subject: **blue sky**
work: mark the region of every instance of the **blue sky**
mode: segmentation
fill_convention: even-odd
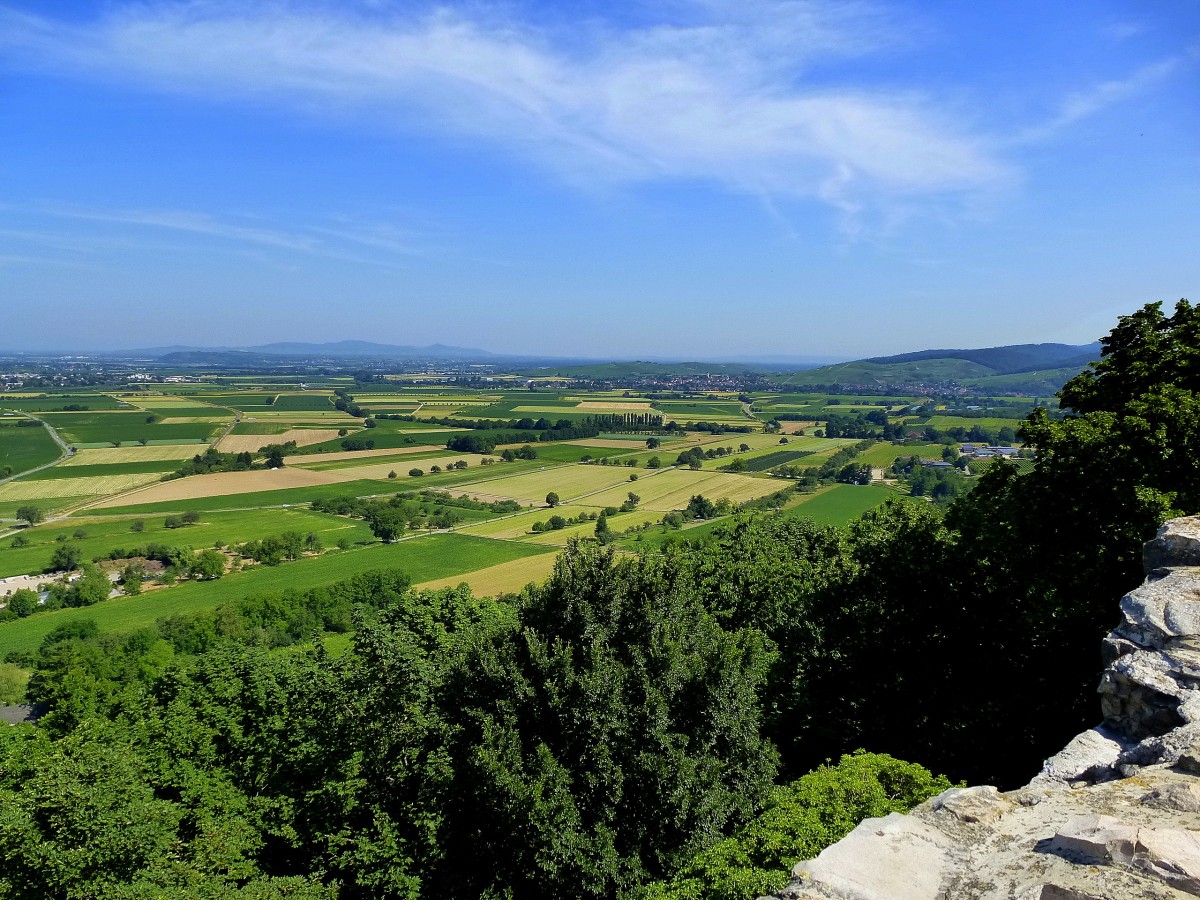
[[[1089,342],[1143,302],[1200,296],[1200,2],[1086,2],[795,2],[791,0],[433,4],[383,1],[0,2],[0,348],[115,349],[165,344],[240,345],[279,340],[363,339],[407,344],[448,343],[505,352],[628,357],[856,357],[916,349],[1043,341]]]

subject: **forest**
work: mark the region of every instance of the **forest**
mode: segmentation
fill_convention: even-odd
[[[1058,419],[1039,406],[1018,427],[1036,457],[1027,473],[1000,459],[947,506],[894,498],[843,528],[760,510],[739,514],[705,543],[682,541],[634,555],[590,539],[570,542],[546,581],[493,600],[462,587],[415,591],[401,572],[370,572],[321,588],[264,593],[118,635],[79,620],[55,629],[37,648],[7,659],[33,671],[27,696],[46,710],[37,724],[0,728],[0,898],[634,898],[684,900],[752,898],[783,886],[791,864],[836,840],[864,816],[907,808],[961,780],[1010,787],[1029,779],[1044,757],[1098,719],[1099,638],[1116,622],[1118,593],[1141,580],[1141,545],[1164,519],[1200,509],[1200,309],[1182,300],[1169,315],[1156,303],[1122,319],[1102,343],[1102,358],[1063,387]],[[362,505],[346,512],[378,521],[396,508]]]

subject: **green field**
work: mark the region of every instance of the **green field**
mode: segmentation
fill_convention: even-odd
[[[294,504],[305,504],[319,498],[379,495],[389,495],[400,490],[402,486],[394,486],[388,491],[388,483],[372,480],[364,480],[334,484],[188,499],[136,504],[80,513],[80,515],[105,515],[164,514],[189,510],[203,511],[273,507]]]
[[[10,467],[13,475],[52,462],[58,458],[62,451],[47,430],[40,425],[31,427],[18,427],[17,422],[30,420],[16,417],[0,418],[0,473]]]
[[[117,442],[134,444],[143,439],[160,442],[169,441],[177,443],[206,441],[215,433],[217,426],[210,422],[167,424],[160,422],[148,423],[146,412],[104,412],[90,413],[68,412],[64,413],[45,413],[44,418],[70,444],[100,446]]]
[[[940,459],[945,445],[941,444],[931,444],[897,445],[889,443],[880,443],[860,453],[853,461],[877,467],[890,467],[895,459],[913,456],[936,459]]]
[[[781,515],[811,519],[819,524],[844,525],[892,497],[901,497],[893,488],[882,485],[845,485],[839,484],[819,493],[814,494],[799,504],[785,509]]]
[[[99,394],[83,394],[77,395],[64,394],[60,395],[46,396],[34,398],[15,398],[0,396],[0,408],[39,413],[63,410],[68,405],[85,407],[89,410],[128,409],[129,405],[121,402],[110,396]]]
[[[969,430],[975,425],[992,430],[997,430],[1001,428],[1009,428],[1015,431],[1023,424],[1023,420],[1015,418],[987,417],[967,417],[947,415],[934,415],[927,420],[927,424],[942,430],[961,427]]]
[[[172,588],[109,600],[91,607],[60,610],[0,624],[0,660],[10,652],[34,650],[51,630],[63,623],[85,619],[94,620],[103,631],[124,632],[151,625],[161,617],[196,612],[257,593],[290,589],[307,589],[329,584],[365,572],[381,569],[402,569],[414,584],[473,571],[528,556],[553,552],[553,548],[453,534],[439,534],[419,537],[389,545],[379,544],[268,567],[257,567],[210,582],[190,582]]]
[[[19,532],[31,543],[26,547],[12,548],[13,534],[0,540],[0,577],[41,572],[58,546],[60,535],[79,547],[85,560],[108,555],[113,549],[126,549],[153,543],[196,549],[211,547],[218,541],[235,544],[291,530],[317,534],[328,547],[344,537],[356,543],[375,541],[369,528],[362,520],[339,517],[302,508],[276,509],[206,512],[200,524],[174,529],[165,528],[163,516],[73,518],[66,524],[45,524]],[[130,527],[134,520],[142,521],[144,530],[136,534]],[[85,537],[76,540],[73,536],[80,529],[87,533]]]

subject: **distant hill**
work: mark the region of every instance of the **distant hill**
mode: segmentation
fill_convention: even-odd
[[[1054,392],[1089,363],[1099,358],[1100,344],[1089,345],[1029,344],[976,349],[934,349],[883,357],[870,358],[791,373],[785,382],[795,385],[868,385],[872,386],[935,385],[955,385],[983,390],[1012,391],[1037,394]]]
[[[1101,345],[1097,342],[1089,345],[1071,345],[1052,343],[1015,345],[978,349],[939,349],[925,350],[884,357],[867,358],[861,362],[885,365],[947,359],[956,359],[974,363],[992,370],[992,374],[1004,375],[1085,365],[1099,357]]]
[[[666,363],[642,361],[540,366],[522,371],[520,375],[533,378],[560,377],[598,380],[646,377],[697,376],[712,374],[733,375],[748,373],[761,373],[767,371],[764,367],[738,363],[692,362]]]
[[[484,360],[495,358],[495,354],[485,350],[436,344],[423,347],[385,344],[353,340],[325,343],[280,342],[248,347],[228,347],[206,348],[177,346],[130,351],[126,354],[150,357],[167,363],[192,364],[224,364],[225,360],[245,363],[253,358],[274,357],[305,359],[341,359],[354,358],[384,360]]]

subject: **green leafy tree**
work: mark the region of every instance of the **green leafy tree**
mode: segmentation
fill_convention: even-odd
[[[26,588],[16,590],[6,598],[6,608],[17,617],[23,618],[28,616],[37,610],[38,600],[36,592]]]
[[[725,631],[707,611],[688,576],[657,558],[617,559],[609,549],[574,543],[561,556],[544,586],[528,588],[518,604],[519,628],[499,631],[488,641],[471,645],[447,681],[457,769],[455,789],[473,813],[447,822],[444,896],[614,897],[649,877],[661,877],[752,810],[770,788],[776,754],[759,735],[757,694],[769,657],[756,630]]]
[[[559,495],[555,492],[552,491],[547,494],[545,500],[546,505],[551,508],[555,508],[559,505],[560,501]]]
[[[68,544],[57,546],[45,571],[49,572],[70,571],[79,567],[83,559],[83,553],[79,547]]]
[[[732,835],[701,852],[679,868],[669,880],[648,885],[636,894],[639,900],[749,900],[782,890],[790,879],[790,869],[798,859],[810,859],[851,831],[863,819],[905,811],[953,786],[945,777],[936,777],[920,765],[904,762],[883,754],[859,753],[842,756],[837,766],[825,765],[789,784],[774,788],[760,815]]]
[[[200,580],[217,580],[225,573],[226,557],[220,551],[213,549],[207,549],[195,554],[188,567],[190,577]]]
[[[383,506],[372,510],[367,520],[374,536],[384,543],[392,543],[402,536],[409,523],[409,515],[402,509],[390,506]]]
[[[24,521],[30,526],[36,525],[44,521],[45,516],[43,511],[38,507],[30,505],[24,505],[17,508],[15,512],[15,517],[20,521]]]
[[[66,603],[70,606],[89,606],[107,600],[114,587],[107,573],[94,564],[86,563],[81,566],[81,576],[71,584]]]

